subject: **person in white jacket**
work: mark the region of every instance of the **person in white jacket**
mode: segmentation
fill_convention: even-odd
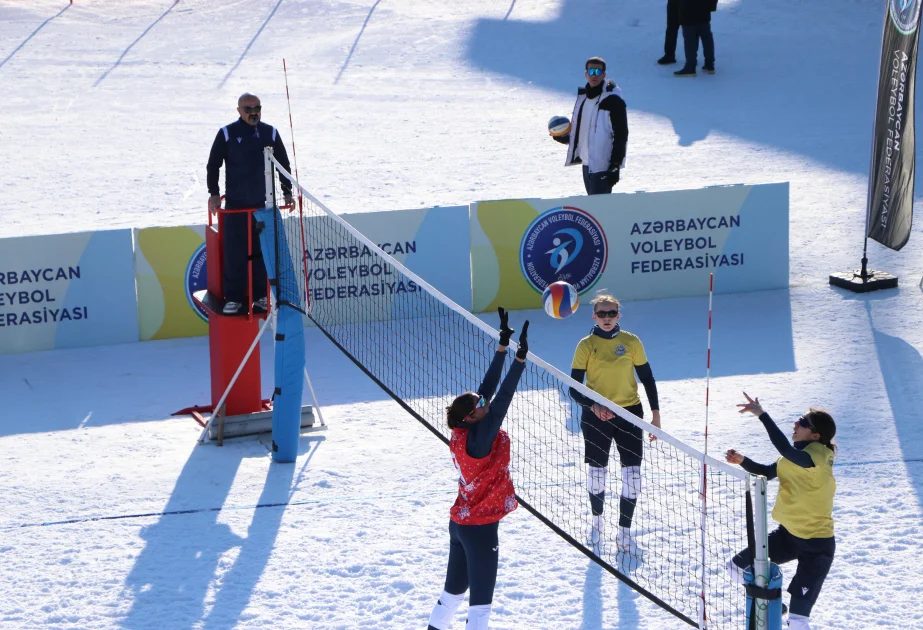
[[[627,109],[621,90],[615,82],[606,80],[606,61],[599,57],[591,57],[586,61],[585,68],[586,85],[578,89],[578,94],[572,117],[572,128],[569,135],[568,150],[565,166],[582,165],[584,183],[588,195],[610,193],[620,177],[620,169],[624,167],[628,136]]]

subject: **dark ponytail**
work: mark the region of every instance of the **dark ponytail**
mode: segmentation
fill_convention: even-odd
[[[836,433],[836,425],[834,419],[827,411],[811,408],[805,417],[814,427],[815,432],[820,435],[818,442],[822,444],[836,453],[837,449],[836,443],[833,439]]]
[[[473,411],[479,399],[478,394],[471,392],[467,392],[455,398],[451,404],[446,409],[447,424],[451,430],[465,425],[464,419]]]

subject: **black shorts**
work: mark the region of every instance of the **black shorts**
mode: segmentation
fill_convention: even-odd
[[[617,416],[607,421],[602,421],[588,407],[582,409],[581,425],[585,446],[585,463],[595,467],[608,467],[611,445],[614,439],[617,447],[620,467],[641,466],[643,454],[643,429]],[[624,409],[642,419],[644,407],[639,403]]]
[[[782,526],[768,535],[768,554],[771,562],[781,564],[796,560],[798,565],[787,589],[791,596],[789,611],[794,614],[809,616],[818,597],[833,560],[836,546],[834,537],[826,538],[805,539],[794,536]],[[745,570],[752,562],[752,555],[748,549],[734,556],[734,564]]]

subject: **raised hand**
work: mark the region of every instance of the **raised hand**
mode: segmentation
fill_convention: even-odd
[[[747,400],[747,403],[736,404],[740,413],[744,413],[749,412],[756,416],[760,416],[764,411],[759,402],[758,397],[752,398],[744,391],[743,394]]]
[[[500,319],[500,329],[499,344],[502,346],[508,346],[511,338],[515,330],[510,328],[508,324],[508,312],[502,307],[498,307],[498,311]]]
[[[529,322],[527,319],[524,324],[518,340],[518,349],[516,353],[516,358],[519,360],[524,362],[528,353],[528,332]]]

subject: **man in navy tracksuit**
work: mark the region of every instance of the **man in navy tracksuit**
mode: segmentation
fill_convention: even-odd
[[[211,148],[207,166],[207,184],[210,195],[209,208],[212,212],[220,206],[219,171],[223,163],[225,167],[225,209],[263,208],[266,202],[265,177],[263,147],[271,146],[276,160],[287,170],[291,172],[286,150],[280,136],[275,128],[261,121],[261,104],[257,96],[245,92],[238,100],[239,119],[219,130]],[[251,299],[256,310],[266,310],[267,278],[255,221],[246,213],[230,213],[225,216],[223,227],[224,261],[223,268],[223,286],[226,302],[223,312],[228,315],[238,314]],[[253,279],[249,295],[246,287],[248,244],[248,215],[251,219],[253,258]],[[292,183],[280,174],[280,181],[286,205],[292,203]]]

